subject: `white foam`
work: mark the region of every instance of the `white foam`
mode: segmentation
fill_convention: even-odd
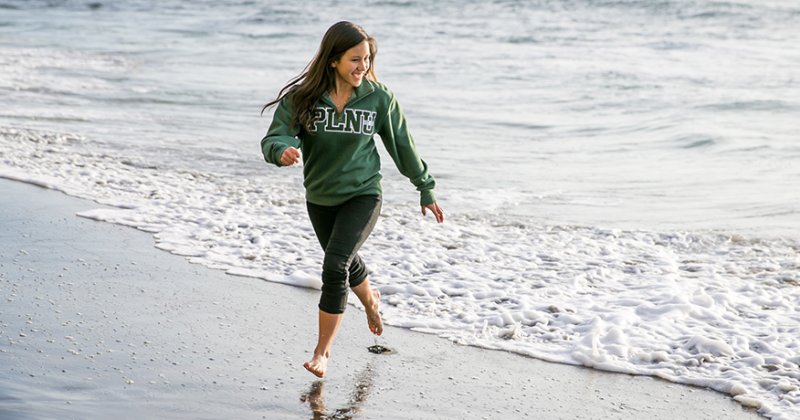
[[[382,292],[385,323],[440,335],[461,343],[509,351],[555,362],[584,365],[611,371],[654,376],[673,381],[716,389],[774,419],[800,417],[800,341],[800,282],[800,243],[787,239],[764,240],[712,233],[631,231],[569,226],[528,226],[493,215],[484,218],[451,214],[443,226],[405,209],[388,205],[362,253],[371,271],[371,280]],[[89,151],[78,136],[0,128],[0,176],[30,182],[115,206],[81,212],[80,216],[130,226],[154,233],[157,247],[231,274],[318,289],[322,254],[305,213],[297,168],[279,170],[265,165],[263,176],[251,179],[187,170],[156,168],[110,152]]]

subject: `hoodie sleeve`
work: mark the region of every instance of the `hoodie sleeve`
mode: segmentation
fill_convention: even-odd
[[[435,186],[435,180],[429,173],[427,164],[420,158],[416,149],[414,140],[408,130],[407,124],[401,108],[394,95],[390,93],[390,99],[385,118],[378,132],[386,149],[395,163],[400,173],[408,178],[420,193],[420,203],[423,207],[436,202],[433,190]]]
[[[297,137],[300,131],[299,128],[291,128],[292,115],[291,108],[287,94],[278,104],[274,113],[272,122],[266,135],[261,141],[261,148],[265,161],[279,166],[283,166],[280,162],[280,158],[283,152],[290,146],[297,148],[300,146],[300,141]]]

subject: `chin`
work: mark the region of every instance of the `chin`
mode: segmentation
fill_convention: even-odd
[[[364,77],[356,79],[357,78],[354,78],[352,79],[351,84],[352,85],[355,87],[357,87],[361,85],[364,79]]]

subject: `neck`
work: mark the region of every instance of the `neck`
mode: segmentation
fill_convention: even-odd
[[[344,96],[348,97],[353,94],[354,88],[350,84],[339,79],[337,79],[333,91],[333,95],[340,97]]]

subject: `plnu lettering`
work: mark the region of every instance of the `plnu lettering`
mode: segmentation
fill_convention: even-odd
[[[341,117],[337,119],[335,109],[330,107],[319,107],[314,109],[314,132],[318,131],[320,127],[326,132],[333,132],[357,134],[372,135],[375,131],[374,125],[376,113],[377,112],[359,109],[345,109]]]

